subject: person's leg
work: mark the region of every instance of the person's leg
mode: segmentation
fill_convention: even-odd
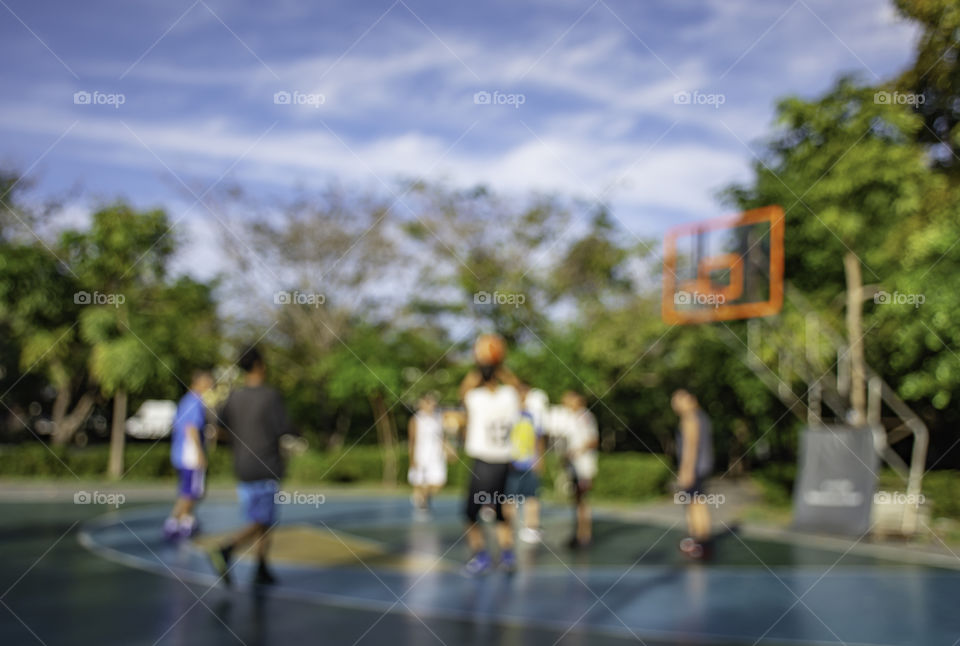
[[[540,524],[540,504],[537,497],[532,496],[525,498],[523,508],[524,510],[525,526],[531,530],[538,531]]]
[[[503,507],[503,514],[505,522],[508,526],[513,527],[516,519],[518,515],[519,507],[515,502],[508,502]]]
[[[580,494],[577,506],[577,540],[582,545],[586,545],[590,543],[592,539],[592,523],[591,512],[587,496],[589,488],[585,485]]]
[[[498,541],[501,551],[506,550],[512,550],[514,546],[513,529],[512,525],[505,519],[497,523],[496,529]]]
[[[176,500],[170,515],[173,518],[179,520],[184,514],[190,501],[180,494]]]
[[[414,505],[419,509],[424,508],[426,503],[426,497],[422,486],[416,485],[413,489],[413,495]]]
[[[239,482],[237,490],[244,516],[249,522],[242,530],[210,554],[214,566],[220,574],[225,583],[230,584],[230,563],[235,550],[253,542],[252,548],[258,558],[258,571],[255,583],[273,583],[274,579],[266,567],[266,558],[269,547],[269,532],[275,523],[275,497],[279,484],[274,481]]]
[[[257,540],[260,536],[262,532],[262,526],[258,523],[254,522],[249,524],[233,536],[224,544],[221,547],[233,549],[241,548],[249,543]]]
[[[692,502],[688,504],[687,515],[688,526],[691,537],[695,539],[698,543],[703,543],[710,539],[711,531],[711,526],[708,506],[700,502]]]
[[[512,527],[518,515],[519,507],[517,502],[519,490],[519,475],[512,467],[508,473],[504,490],[505,499],[502,505],[502,514],[507,524]]]
[[[485,540],[482,529],[477,522],[467,523],[467,541],[471,552],[475,554],[484,551],[486,547]]]
[[[182,500],[183,504],[182,506],[180,515],[177,517],[181,518],[188,516],[192,516],[195,506],[196,500],[192,498],[186,498]]]
[[[464,568],[465,573],[472,576],[484,573],[491,567],[491,559],[486,549],[486,543],[482,528],[478,522],[479,514],[489,495],[485,489],[486,472],[489,465],[479,460],[474,460],[471,470],[472,473],[465,506],[467,543],[472,555]]]

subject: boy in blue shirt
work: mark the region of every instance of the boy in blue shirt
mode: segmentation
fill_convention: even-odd
[[[195,503],[204,496],[205,488],[205,474],[207,465],[203,434],[206,418],[206,409],[202,397],[214,384],[211,374],[203,369],[193,373],[189,389],[179,402],[175,416],[171,436],[171,462],[178,474],[178,496],[170,516],[164,523],[164,535],[169,540],[192,536],[199,530],[194,514]]]

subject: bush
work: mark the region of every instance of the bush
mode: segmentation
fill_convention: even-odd
[[[752,478],[760,487],[765,503],[774,506],[783,507],[792,505],[792,494],[797,474],[797,466],[793,463],[769,463],[751,473]]]
[[[657,497],[666,492],[672,476],[667,460],[661,456],[641,453],[600,454],[599,472],[594,484],[593,495],[599,498],[637,501]]]
[[[71,478],[75,475],[81,478],[101,478],[106,475],[109,456],[109,446],[105,444],[91,445],[83,448],[73,447],[59,447],[34,442],[25,444],[0,446],[0,476],[62,478]],[[174,471],[169,459],[169,444],[165,442],[151,443],[134,442],[126,445],[124,466],[126,470],[125,480],[146,480],[173,477]],[[215,476],[229,474],[232,468],[230,451],[222,448],[210,452],[210,473]]]
[[[960,519],[960,471],[951,470],[928,472],[924,477],[922,485],[922,490],[926,499],[932,506],[932,516],[937,517]]]
[[[0,446],[0,476],[17,477],[70,478],[75,474],[81,478],[98,479],[106,475],[110,447],[102,444],[85,447],[53,447],[38,443]],[[595,482],[594,494],[597,498],[637,501],[663,495],[672,476],[664,460],[652,454],[636,453],[600,454],[598,476]],[[352,448],[335,452],[308,451],[290,459],[286,479],[292,483],[377,484],[382,482],[383,454],[378,446],[360,445]],[[127,445],[125,459],[128,480],[146,480],[173,477],[174,472],[169,460],[169,446],[168,442],[148,443],[133,442]],[[210,478],[228,480],[232,478],[232,456],[229,446],[220,445],[209,454]],[[469,479],[469,459],[462,457],[448,465],[448,488],[454,490],[466,488]],[[553,454],[548,454],[542,481],[545,495],[555,494],[553,484],[560,470],[559,459]],[[397,452],[398,482],[405,485],[409,462],[405,447]]]

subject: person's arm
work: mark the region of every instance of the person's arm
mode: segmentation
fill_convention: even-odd
[[[538,474],[542,474],[544,467],[546,448],[546,444],[547,444],[545,435],[541,434],[537,436],[536,445],[536,454],[537,456],[533,466],[534,471]]]
[[[415,415],[410,418],[408,425],[408,446],[409,464],[411,469],[416,468],[416,450],[415,452],[417,432],[416,417]]]
[[[276,435],[278,439],[284,435],[300,436],[299,431],[292,424],[290,420],[284,403],[282,397],[278,391],[274,391],[275,394],[273,415],[275,422]]]
[[[678,478],[678,486],[683,489],[692,486],[695,480],[695,466],[700,428],[693,415],[685,415],[681,422],[681,437],[682,447]]]
[[[207,465],[207,461],[203,446],[200,437],[200,431],[195,425],[191,424],[186,426],[186,430],[185,436],[187,441],[193,443],[197,457],[197,469],[205,469]]]
[[[458,393],[459,399],[462,403],[464,401],[467,393],[482,384],[482,377],[479,371],[475,369],[471,369],[465,376],[461,383]]]
[[[497,368],[496,375],[500,381],[515,388],[519,388],[522,384],[521,380],[507,367],[505,365],[501,365]]]

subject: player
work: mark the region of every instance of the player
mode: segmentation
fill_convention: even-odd
[[[519,539],[528,543],[539,543],[542,539],[540,528],[540,508],[537,496],[544,464],[545,440],[543,428],[543,415],[549,403],[546,394],[538,389],[532,389],[525,385],[520,385],[518,389],[522,405],[522,410],[518,421],[514,424],[510,438],[514,459],[509,468],[506,485],[507,504],[504,510],[508,522],[512,522],[519,509],[523,508],[524,518],[524,525],[518,532]]]
[[[164,523],[164,535],[169,540],[193,536],[200,530],[194,514],[195,505],[205,494],[205,476],[207,465],[203,434],[206,418],[206,409],[202,397],[215,384],[211,375],[207,370],[198,370],[193,373],[188,391],[179,401],[171,434],[171,462],[178,475],[178,496],[170,515]]]
[[[249,543],[254,545],[258,562],[254,584],[272,584],[276,580],[268,566],[269,532],[276,522],[275,499],[284,470],[280,437],[296,434],[290,423],[280,393],[266,384],[266,367],[262,357],[256,347],[251,347],[241,354],[238,364],[245,374],[243,387],[233,391],[224,404],[218,417],[233,441],[234,469],[238,481],[237,489],[242,511],[248,525],[227,542],[212,551],[209,556],[225,584],[230,585],[230,563],[235,549]]]
[[[571,480],[575,515],[575,530],[567,545],[573,549],[588,547],[592,540],[592,525],[591,512],[587,498],[598,470],[597,450],[599,443],[599,435],[596,419],[586,407],[586,400],[581,394],[568,390],[562,397],[562,405],[554,414],[555,432],[565,441],[565,465]]]
[[[516,379],[502,364],[505,354],[505,344],[498,335],[481,335],[475,344],[474,351],[477,367],[467,374],[460,387],[460,395],[466,409],[465,452],[472,459],[470,484],[466,503],[467,535],[469,546],[473,554],[465,567],[465,573],[472,576],[487,573],[493,566],[492,559],[487,550],[483,531],[477,522],[482,509],[490,509],[497,521],[496,533],[500,549],[499,567],[508,572],[516,568],[512,531],[503,514],[503,498],[509,464],[513,460],[510,433],[519,416],[520,406]]]
[[[450,450],[446,443],[441,417],[437,410],[437,397],[431,393],[419,399],[417,412],[410,420],[408,427],[410,465],[407,479],[414,489],[413,497],[415,506],[419,512],[424,513],[429,510],[432,497],[445,485],[447,476],[446,456]]]
[[[677,499],[686,504],[686,518],[690,536],[681,541],[680,548],[683,553],[693,558],[703,558],[709,556],[711,523],[708,509],[703,497],[705,479],[712,472],[713,459],[712,425],[709,418],[699,405],[697,398],[685,389],[678,389],[672,395],[671,406],[680,419],[676,442],[679,471],[677,483]]]

